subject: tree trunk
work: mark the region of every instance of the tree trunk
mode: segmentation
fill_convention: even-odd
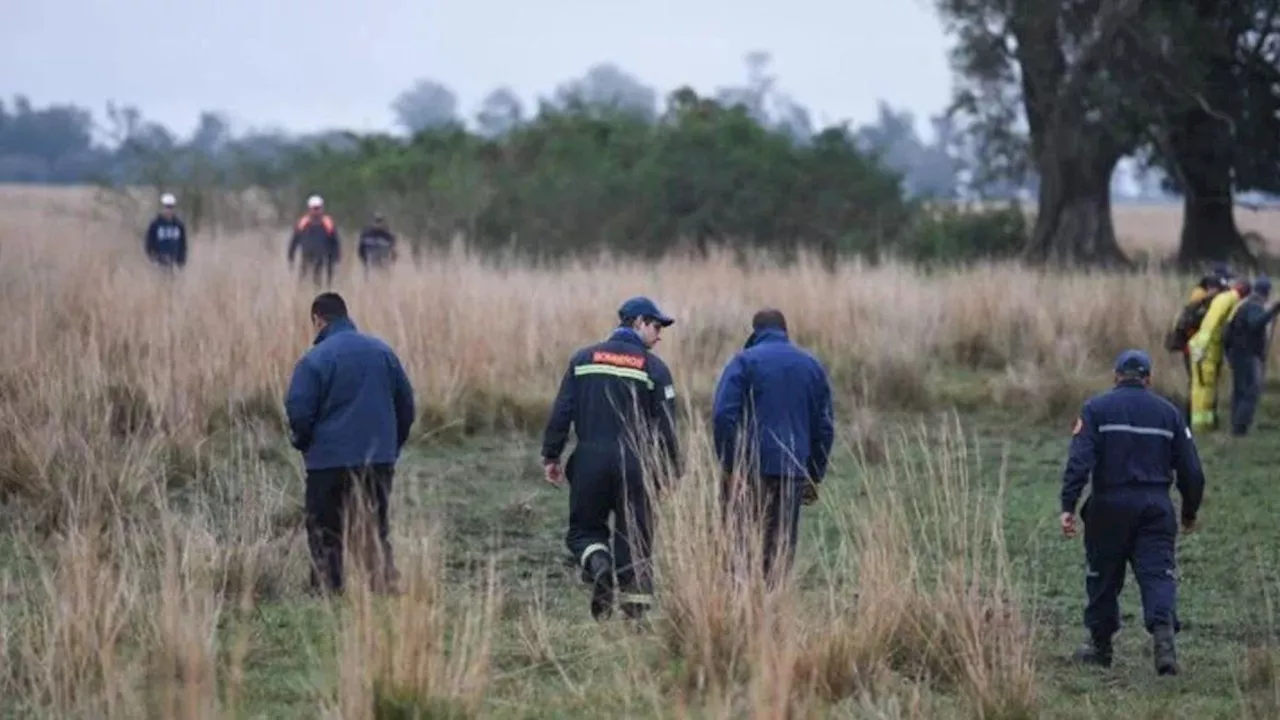
[[[1036,161],[1040,180],[1035,228],[1023,253],[1024,260],[1036,264],[1057,266],[1128,267],[1129,262],[1118,245],[1111,213],[1110,182],[1117,160],[1100,148],[1098,140],[1088,138],[1084,122],[1070,127],[1061,127],[1043,137],[1042,151]]]
[[[1241,260],[1251,265],[1255,262],[1234,222],[1233,171],[1235,144],[1230,117],[1235,114],[1231,94],[1233,90],[1232,44],[1224,39],[1208,56],[1203,97],[1185,107],[1175,118],[1169,137],[1170,148],[1184,199],[1184,217],[1177,262],[1184,269],[1209,261],[1226,261]]]

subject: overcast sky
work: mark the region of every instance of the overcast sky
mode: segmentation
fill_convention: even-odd
[[[470,118],[487,92],[506,83],[529,105],[564,81],[581,75],[595,62],[612,61],[664,94],[685,82],[704,92],[746,81],[745,54],[755,49],[769,51],[780,88],[812,111],[817,125],[849,118],[857,124],[873,119],[878,99],[915,112],[920,120],[944,107],[950,88],[945,39],[929,0],[651,0],[625,3],[607,0],[205,0],[7,0],[0,26],[0,97],[26,94],[37,104],[72,101],[102,113],[108,100],[138,105],[145,115],[186,134],[203,108],[225,111],[239,131],[251,126],[306,131],[324,128],[391,129],[391,100],[420,76],[440,80],[458,93],[461,112]]]

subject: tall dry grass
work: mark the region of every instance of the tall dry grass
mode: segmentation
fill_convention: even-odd
[[[850,262],[829,273],[812,262],[788,268],[736,265],[725,255],[702,261],[671,259],[650,264],[607,260],[548,270],[484,262],[460,250],[427,259],[419,269],[403,264],[384,276],[366,279],[349,259],[335,281],[360,327],[382,336],[399,351],[417,387],[424,414],[418,433],[434,435],[540,425],[570,350],[602,336],[612,326],[616,306],[628,295],[647,293],[679,319],[659,347],[691,407],[706,407],[718,370],[744,340],[752,311],[767,304],[785,310],[797,340],[815,349],[830,366],[842,408],[855,403],[886,411],[996,404],[1047,418],[1068,415],[1085,395],[1106,385],[1107,362],[1123,347],[1151,348],[1163,387],[1176,393],[1182,382],[1177,360],[1158,351],[1162,335],[1186,294],[1185,280],[1162,276],[1058,276],[997,265],[926,275],[902,265],[868,268]],[[109,223],[86,224],[85,218],[64,213],[30,217],[31,226],[6,226],[0,294],[8,315],[0,343],[0,485],[5,493],[47,502],[49,522],[58,523],[65,497],[86,490],[76,478],[88,472],[104,475],[91,485],[127,500],[154,483],[183,484],[200,474],[210,439],[235,423],[255,422],[265,437],[281,428],[281,399],[291,366],[311,342],[306,310],[317,289],[299,281],[284,265],[282,237],[272,233],[194,243],[187,271],[171,278],[144,263],[138,243]],[[157,477],[143,477],[139,463],[156,469]]]
[[[704,407],[719,369],[744,338],[749,315],[761,304],[786,310],[796,338],[824,356],[837,383],[844,443],[864,451],[859,502],[825,508],[837,519],[818,575],[767,590],[758,575],[726,576],[727,536],[716,510],[716,477],[700,423],[684,424],[690,471],[660,502],[657,545],[662,614],[653,638],[595,639],[590,645],[603,661],[589,673],[559,660],[562,623],[540,608],[514,626],[498,615],[505,584],[492,567],[458,586],[442,573],[447,544],[428,527],[400,527],[397,534],[428,541],[402,544],[405,594],[385,599],[357,589],[336,604],[311,653],[331,683],[316,690],[317,709],[347,718],[420,711],[472,717],[494,707],[493,646],[505,638],[529,648],[530,662],[551,662],[576,698],[604,697],[637,713],[682,717],[801,717],[835,706],[868,715],[1027,717],[1037,708],[1034,632],[1002,545],[1000,485],[973,471],[968,441],[951,425],[884,442],[867,422],[878,413],[958,402],[1007,404],[1050,416],[1106,382],[1106,361],[1123,346],[1154,346],[1186,290],[1178,280],[1156,276],[1051,276],[996,266],[926,276],[904,267],[738,267],[725,258],[643,264],[607,261],[555,270],[486,264],[460,250],[367,281],[348,263],[336,281],[360,326],[386,338],[403,357],[425,411],[418,434],[539,425],[571,348],[602,336],[624,296],[647,293],[680,319],[660,345],[690,414]],[[270,233],[195,244],[189,269],[170,277],[143,264],[138,241],[61,211],[27,226],[5,226],[0,292],[8,317],[0,341],[0,483],[7,540],[16,544],[0,613],[0,698],[17,712],[56,717],[211,717],[237,714],[254,651],[249,625],[256,605],[271,601],[302,604],[305,562],[291,477],[280,478],[281,399],[292,362],[310,343],[306,313],[314,291],[284,269],[282,239]]]

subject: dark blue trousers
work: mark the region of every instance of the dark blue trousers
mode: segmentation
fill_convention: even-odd
[[[611,450],[579,447],[566,460],[565,474],[570,490],[570,507],[566,546],[580,566],[585,567],[586,558],[596,550],[608,551],[614,562],[619,586],[624,595],[648,596],[653,592],[650,559],[652,536],[652,521],[640,463],[637,459]],[[610,515],[614,521],[612,533],[609,524]]]
[[[1140,590],[1145,628],[1150,632],[1159,625],[1168,625],[1176,631],[1180,628],[1176,613],[1177,588],[1175,554],[1178,520],[1167,487],[1115,489],[1089,498],[1081,510],[1087,566],[1086,582],[1087,604],[1084,613],[1084,623],[1095,640],[1107,642],[1120,628],[1119,596],[1124,584],[1127,566],[1132,567]]]

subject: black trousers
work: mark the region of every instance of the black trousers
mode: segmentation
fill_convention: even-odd
[[[308,542],[312,562],[311,583],[313,590],[323,592],[342,592],[345,583],[344,564],[345,540],[349,538],[357,542],[354,552],[364,560],[376,591],[394,578],[395,572],[389,536],[389,498],[393,484],[394,466],[388,463],[364,467],[337,468],[308,471],[306,478],[305,507]],[[373,543],[370,535],[376,534],[377,543]]]
[[[745,555],[754,540],[748,530],[762,532],[761,544],[763,576],[768,584],[775,585],[790,572],[795,556],[801,507],[801,478],[767,475],[763,476],[743,476],[740,486],[734,486],[726,479],[722,486],[721,499],[722,507],[736,547]]]
[[[324,287],[332,284],[335,263],[332,258],[303,255],[299,270],[301,279],[306,279],[309,274],[313,283],[318,286],[322,284],[322,275]]]
[[[1262,359],[1256,355],[1242,354],[1229,358],[1233,378],[1231,403],[1232,433],[1244,435],[1252,424],[1262,392]]]
[[[585,572],[587,558],[599,550],[607,551],[614,560],[622,605],[651,605],[653,592],[650,550],[652,542],[652,521],[640,463],[634,458],[622,456],[615,452],[578,447],[566,462],[565,474],[570,486],[570,507],[566,546]],[[611,533],[608,522],[612,514],[614,526]]]

